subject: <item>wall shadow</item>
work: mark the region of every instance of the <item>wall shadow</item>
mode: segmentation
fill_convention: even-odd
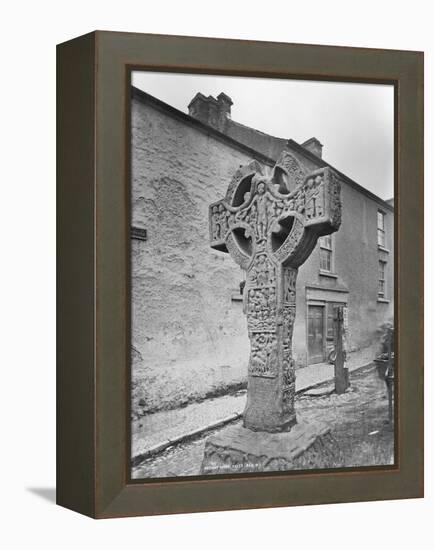
[[[56,490],[55,488],[47,487],[27,487],[26,489],[27,491],[36,495],[45,500],[50,502],[54,504],[56,503]]]

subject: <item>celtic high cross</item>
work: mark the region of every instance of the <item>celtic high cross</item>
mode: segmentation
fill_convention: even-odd
[[[292,338],[296,308],[296,281],[299,266],[305,262],[313,250],[319,237],[335,232],[340,227],[341,217],[340,184],[337,174],[327,166],[307,175],[296,158],[285,150],[281,155],[270,176],[266,176],[260,164],[255,161],[237,171],[229,185],[225,198],[211,205],[209,210],[211,247],[230,254],[233,260],[247,272],[243,298],[251,347],[248,374],[247,404],[244,413],[244,426],[253,430],[273,432],[287,431],[297,422],[294,408],[295,386],[295,368],[292,353]]]

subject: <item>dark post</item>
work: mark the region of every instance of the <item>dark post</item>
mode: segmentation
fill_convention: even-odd
[[[349,386],[349,378],[348,369],[346,365],[346,345],[345,338],[344,315],[344,306],[338,306],[334,308],[335,338],[335,346],[336,356],[334,369],[335,383],[335,390],[337,394],[341,394],[345,392]]]

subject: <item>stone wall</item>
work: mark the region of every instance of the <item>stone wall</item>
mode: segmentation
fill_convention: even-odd
[[[147,229],[147,241],[132,240],[132,343],[135,349],[133,365],[133,386],[134,406],[144,410],[173,406],[218,391],[222,388],[242,384],[245,378],[249,351],[249,344],[241,301],[232,301],[231,296],[238,291],[244,275],[227,254],[214,251],[209,247],[208,205],[222,197],[235,170],[250,161],[250,157],[148,105],[132,100],[132,224]]]

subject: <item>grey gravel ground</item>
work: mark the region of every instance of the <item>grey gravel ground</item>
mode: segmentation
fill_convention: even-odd
[[[136,457],[144,453],[151,448],[195,430],[202,429],[226,418],[232,414],[242,414],[246,400],[246,390],[233,394],[207,399],[199,403],[193,403],[181,408],[158,412],[144,416],[140,419],[132,421],[132,443],[131,456]],[[307,388],[333,378],[334,372],[334,366],[326,363],[322,363],[297,370],[296,377],[296,391],[300,392]],[[371,347],[349,355],[348,363],[350,371],[370,362],[374,355],[374,351]]]
[[[231,394],[213,398],[197,403],[193,402],[185,407],[149,414],[132,422],[132,457],[136,457],[144,453],[151,448],[195,430],[205,428],[235,413],[240,415],[245,407],[246,390]],[[333,378],[334,374],[334,366],[324,363],[309,366],[296,371],[296,391],[299,392],[313,385],[322,383]],[[350,371],[370,362],[375,354],[371,347],[349,355],[348,363]]]
[[[374,366],[370,366],[351,375],[351,389],[346,393],[339,396],[335,394],[316,397],[300,395],[296,400],[296,409],[299,420],[319,420],[327,422],[332,428],[332,432],[345,456],[345,466],[366,466],[392,464],[394,444],[392,427],[387,423],[387,410],[388,404],[385,383],[378,378]],[[133,469],[132,477],[136,479],[145,478],[173,477],[198,475],[202,461],[205,441],[211,433],[216,433],[224,427],[208,432],[189,441],[172,446],[160,454],[145,460]],[[233,401],[227,400],[227,405],[230,409]]]

